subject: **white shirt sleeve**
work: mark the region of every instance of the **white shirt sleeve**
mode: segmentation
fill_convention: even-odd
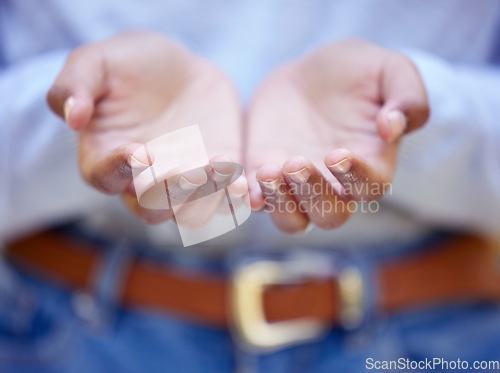
[[[451,65],[438,58],[422,52],[410,51],[408,54],[418,67],[428,91],[431,107],[431,118],[424,128],[405,137],[402,143],[398,167],[394,181],[392,194],[385,199],[386,203],[405,210],[418,219],[447,228],[463,228],[498,234],[500,225],[500,67],[477,67]]]
[[[45,99],[48,90],[62,66],[67,55],[68,51],[59,51],[39,56],[19,64],[0,69],[0,240],[31,230],[77,217],[95,208],[104,197],[85,184],[80,175],[77,162],[77,134],[69,129],[60,118],[56,117],[49,109]]]

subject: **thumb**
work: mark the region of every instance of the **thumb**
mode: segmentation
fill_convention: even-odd
[[[381,89],[383,105],[377,116],[377,127],[379,134],[383,140],[389,143],[396,141],[403,133],[407,133],[419,128],[425,124],[429,117],[430,111],[428,99],[425,87],[419,72],[411,60],[405,56],[398,54],[394,54],[385,64],[382,72]]]
[[[83,128],[88,124],[94,113],[95,103],[103,93],[104,89],[104,78],[105,74],[102,54],[96,45],[87,45],[75,49],[68,57],[64,66],[47,94],[47,101],[51,109],[58,115],[65,119],[68,125],[75,130],[79,130]]]

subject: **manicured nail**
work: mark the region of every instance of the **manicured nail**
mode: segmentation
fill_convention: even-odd
[[[345,174],[351,170],[352,165],[351,161],[347,158],[344,159],[332,165],[329,165],[328,168],[332,170],[335,173],[341,174]]]
[[[286,173],[286,174],[291,180],[297,183],[306,183],[309,178],[311,174],[311,173],[307,166],[296,172]]]
[[[407,120],[405,115],[401,111],[392,111],[388,113],[387,117],[389,125],[391,130],[391,134],[389,138],[389,142],[393,142],[403,134],[407,126]]]
[[[214,173],[219,176],[223,177],[227,177],[232,175],[234,173],[232,172],[226,173],[216,170],[218,169],[213,168]]]
[[[142,170],[147,168],[151,166],[147,164],[138,160],[134,155],[130,155],[128,159],[128,162],[130,166],[134,169],[137,169]]]
[[[179,174],[178,184],[180,188],[186,190],[190,190],[198,188],[206,183],[208,179],[205,171],[201,169],[192,169],[188,171]]]
[[[71,96],[66,99],[66,100],[63,107],[65,121],[68,123],[70,113],[75,104],[75,99]]]
[[[149,153],[146,146],[140,146],[129,156],[128,161],[129,165],[134,169],[138,169],[142,171],[143,170],[149,167],[153,164]]]
[[[213,177],[214,181],[218,183],[227,181],[233,174],[232,172],[230,173],[224,173],[219,171],[214,168],[213,169]]]
[[[258,180],[262,187],[263,185],[264,192],[268,193],[272,193],[276,192],[279,188],[281,184],[281,183],[278,177],[277,179],[270,181],[262,181]]]
[[[204,184],[205,183],[200,184],[194,183],[188,180],[185,176],[181,176],[178,180],[178,184],[180,188],[187,191],[188,190],[192,190],[198,188]]]

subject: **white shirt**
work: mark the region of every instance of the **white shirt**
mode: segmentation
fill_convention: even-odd
[[[314,230],[302,239],[277,232],[267,215],[254,213],[249,222],[223,237],[207,242],[205,246],[232,247],[253,242],[270,247],[309,246],[333,247],[354,245],[363,246],[409,240],[440,228],[476,230],[492,233],[500,231],[500,33],[500,1],[438,0],[292,0],[210,0],[157,1],[109,0],[74,2],[59,0],[0,0],[0,240],[76,218],[92,229],[121,236],[130,234],[141,240],[150,240],[168,248],[181,245],[172,222],[155,227],[146,226],[124,209],[119,198],[101,195],[85,184],[79,174],[76,156],[76,134],[50,112],[45,102],[45,95],[71,49],[80,44],[100,40],[132,27],[154,30],[180,41],[197,53],[215,62],[233,78],[244,101],[248,100],[256,86],[271,70],[286,61],[326,43],[355,36],[407,53],[419,67],[430,96],[432,116],[425,128],[406,137],[402,143],[399,162],[391,194],[382,199],[378,213],[357,213],[342,227],[334,231]]]

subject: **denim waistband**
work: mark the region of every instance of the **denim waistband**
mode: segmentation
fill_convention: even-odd
[[[329,247],[321,248],[291,247],[287,250],[270,250],[264,246],[245,246],[234,248],[222,256],[195,255],[192,251],[188,252],[163,250],[146,244],[130,244],[121,240],[114,241],[80,230],[76,225],[67,225],[55,229],[58,233],[72,239],[91,243],[92,250],[98,250],[101,257],[97,270],[94,271],[90,289],[81,289],[74,295],[76,307],[80,309],[83,318],[96,329],[104,329],[111,325],[118,312],[120,296],[131,263],[136,260],[143,260],[153,265],[190,271],[194,270],[230,276],[234,269],[246,262],[261,260],[283,261],[314,262],[314,271],[319,275],[325,275],[325,271],[333,277],[345,267],[357,267],[365,285],[363,306],[367,322],[374,313],[377,294],[376,281],[372,281],[379,261],[393,260],[411,254],[427,250],[435,243],[453,236],[451,233],[438,233],[394,247],[333,248]]]

